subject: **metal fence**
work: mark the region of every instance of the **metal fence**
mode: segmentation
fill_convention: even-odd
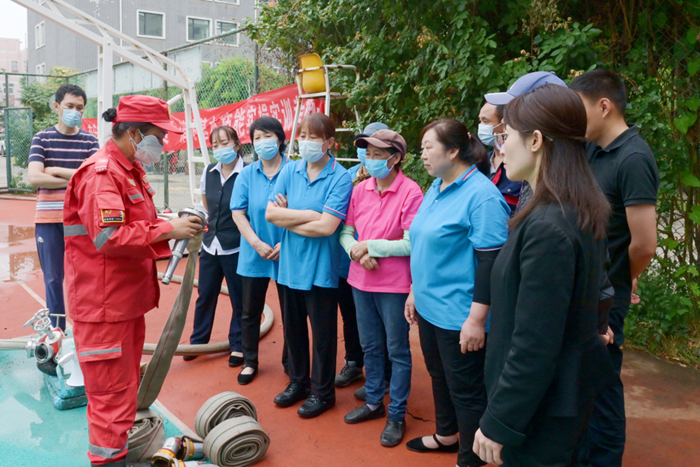
[[[293,83],[293,75],[273,66],[274,62],[267,51],[257,49],[254,43],[245,39],[243,28],[162,52],[185,69],[189,78],[196,81],[197,100],[200,109],[214,108],[244,100],[256,94],[279,88]],[[0,73],[0,81],[11,76],[21,76],[21,83],[14,90],[24,103],[29,92],[32,99],[39,97],[45,99],[46,107],[41,115],[36,115],[33,130],[23,129],[20,133],[39,131],[57,122],[57,116],[49,107],[54,92],[62,83],[76,84],[84,89],[88,97],[84,118],[97,118],[97,69],[78,73],[65,73],[61,76]],[[147,169],[150,182],[157,194],[154,200],[159,210],[168,207],[175,211],[191,205],[189,190],[187,152],[183,150],[165,154],[160,162]],[[169,86],[166,82],[128,62],[122,62],[114,65],[114,90],[113,105],[117,105],[122,96],[137,94],[151,95],[167,101],[181,92],[179,88]],[[21,164],[22,156],[14,152],[18,165],[12,165],[13,178],[8,175],[8,186],[10,190],[29,189],[26,179],[26,164]],[[252,160],[252,145],[247,144],[241,149],[245,159]],[[171,112],[183,112],[184,107],[181,101],[172,105]],[[203,168],[202,164],[196,164],[196,174],[201,175]],[[10,184],[10,178],[19,182]]]
[[[5,108],[3,114],[3,124],[5,131],[4,151],[6,165],[7,183],[9,189],[13,191],[24,192],[30,192],[34,190],[29,183],[27,171],[29,153],[34,132],[33,119],[33,111],[29,108]]]

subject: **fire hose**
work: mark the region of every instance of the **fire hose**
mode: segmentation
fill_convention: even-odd
[[[193,289],[197,253],[201,244],[201,233],[192,239],[186,246],[189,253],[180,289],[170,314],[140,384],[137,397],[137,421],[130,432],[127,461],[136,462],[150,459],[154,461],[171,461],[167,454],[175,451],[166,449],[161,415],[149,409],[159,394],[183,332]],[[264,457],[270,442],[269,437],[257,422],[257,411],[248,399],[236,393],[224,393],[210,398],[198,412],[196,419],[196,431],[204,440],[203,450],[208,459],[221,467],[239,467],[251,465]],[[174,268],[169,265],[168,270],[172,272]]]
[[[228,341],[216,342],[218,343],[192,345],[184,344],[178,345],[174,355],[182,356],[187,355],[204,355],[229,352],[229,345]],[[32,336],[24,336],[10,339],[0,339],[0,350],[24,350],[26,346],[27,340]],[[263,312],[263,319],[260,330],[260,338],[267,334],[271,329],[274,323],[274,316],[272,311],[269,306],[265,305]],[[143,355],[152,355],[157,344],[151,343],[144,343]],[[182,283],[182,276],[177,276],[173,275],[170,282],[178,283]],[[222,285],[220,293],[225,295],[229,295],[228,287]],[[198,280],[193,280],[193,286],[198,288]],[[162,273],[158,273],[158,278],[162,278]]]
[[[151,460],[165,442],[163,416],[149,408],[155,401],[161,389],[170,367],[174,355],[196,355],[228,351],[228,343],[188,346],[180,346],[179,341],[183,332],[195,282],[194,278],[198,253],[202,239],[200,233],[185,246],[189,252],[184,275],[179,281],[181,286],[158,343],[145,345],[144,353],[152,353],[153,357],[147,365],[138,390],[135,422],[129,432],[127,462],[138,462]],[[212,397],[197,414],[197,432],[204,440],[203,451],[210,460],[221,467],[241,467],[254,464],[264,457],[270,442],[269,437],[257,422],[257,413],[252,403],[244,397],[235,393],[225,393]],[[24,348],[26,340],[0,340],[0,349]],[[274,319],[267,305],[264,311],[265,320],[261,328],[261,336],[268,332]],[[173,464],[178,465],[173,459]]]

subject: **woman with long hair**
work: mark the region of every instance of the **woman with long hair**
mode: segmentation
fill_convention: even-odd
[[[496,465],[564,467],[571,464],[575,446],[584,426],[594,395],[613,381],[614,375],[610,358],[598,331],[598,306],[600,279],[605,253],[605,230],[609,212],[609,205],[597,184],[586,159],[585,138],[587,121],[585,108],[579,96],[565,87],[549,84],[515,98],[505,109],[505,133],[498,134],[510,180],[526,180],[534,191],[533,199],[511,220],[511,232],[493,267],[491,286],[491,328],[486,356],[485,379],[489,402],[474,441],[474,451],[485,461]]]
[[[482,466],[483,462],[471,451],[473,438],[486,405],[486,392],[483,381],[483,370],[490,299],[490,272],[494,259],[507,237],[507,226],[510,210],[497,188],[477,167],[480,162],[487,161],[485,148],[478,138],[470,133],[463,123],[448,118],[428,124],[421,133],[422,159],[429,174],[437,178],[427,193],[410,227],[411,257],[410,266],[413,285],[405,306],[405,316],[409,323],[418,325],[423,356],[432,381],[436,418],[436,431],[434,435],[416,438],[407,443],[407,449],[419,452],[459,452],[456,464],[460,467]]]

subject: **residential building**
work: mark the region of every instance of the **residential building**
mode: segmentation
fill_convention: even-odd
[[[21,49],[21,43],[20,39],[4,38],[0,38],[0,70],[9,73],[22,73],[26,72],[27,49]],[[2,92],[0,96],[0,106],[18,106],[21,96],[20,76],[11,75],[7,75],[7,81],[4,74],[0,74],[0,88]]]
[[[255,17],[255,0],[65,0],[70,4],[129,36],[160,52],[218,34],[237,29],[246,19]],[[57,65],[80,71],[97,68],[98,46],[84,39],[51,21],[30,11],[27,16],[28,26],[28,68],[31,72],[45,74]],[[242,33],[230,38],[223,47],[228,47],[225,56],[244,55],[252,58],[253,50],[251,43]]]

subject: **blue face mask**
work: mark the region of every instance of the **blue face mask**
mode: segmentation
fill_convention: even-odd
[[[259,157],[263,159],[268,160],[272,159],[279,151],[278,140],[277,138],[268,138],[259,140],[254,143],[254,148]]]
[[[214,150],[213,154],[215,159],[219,162],[223,164],[228,164],[232,162],[236,159],[237,155],[233,147],[225,147],[215,150]]]
[[[482,124],[480,123],[478,126],[478,136],[481,141],[484,145],[491,146],[495,146],[495,140],[493,132],[495,126]]]
[[[299,151],[300,155],[304,160],[308,162],[313,163],[319,160],[323,157],[325,153],[323,152],[322,147],[325,142],[303,141],[299,141]]]
[[[78,127],[80,124],[82,119],[82,115],[79,111],[72,109],[63,109],[62,121],[69,127]]]
[[[369,174],[373,177],[379,179],[383,179],[387,177],[390,173],[393,168],[393,165],[390,169],[388,166],[388,160],[367,159],[363,162]]]
[[[358,158],[363,166],[365,163],[367,151],[367,148],[357,148],[357,154]]]

